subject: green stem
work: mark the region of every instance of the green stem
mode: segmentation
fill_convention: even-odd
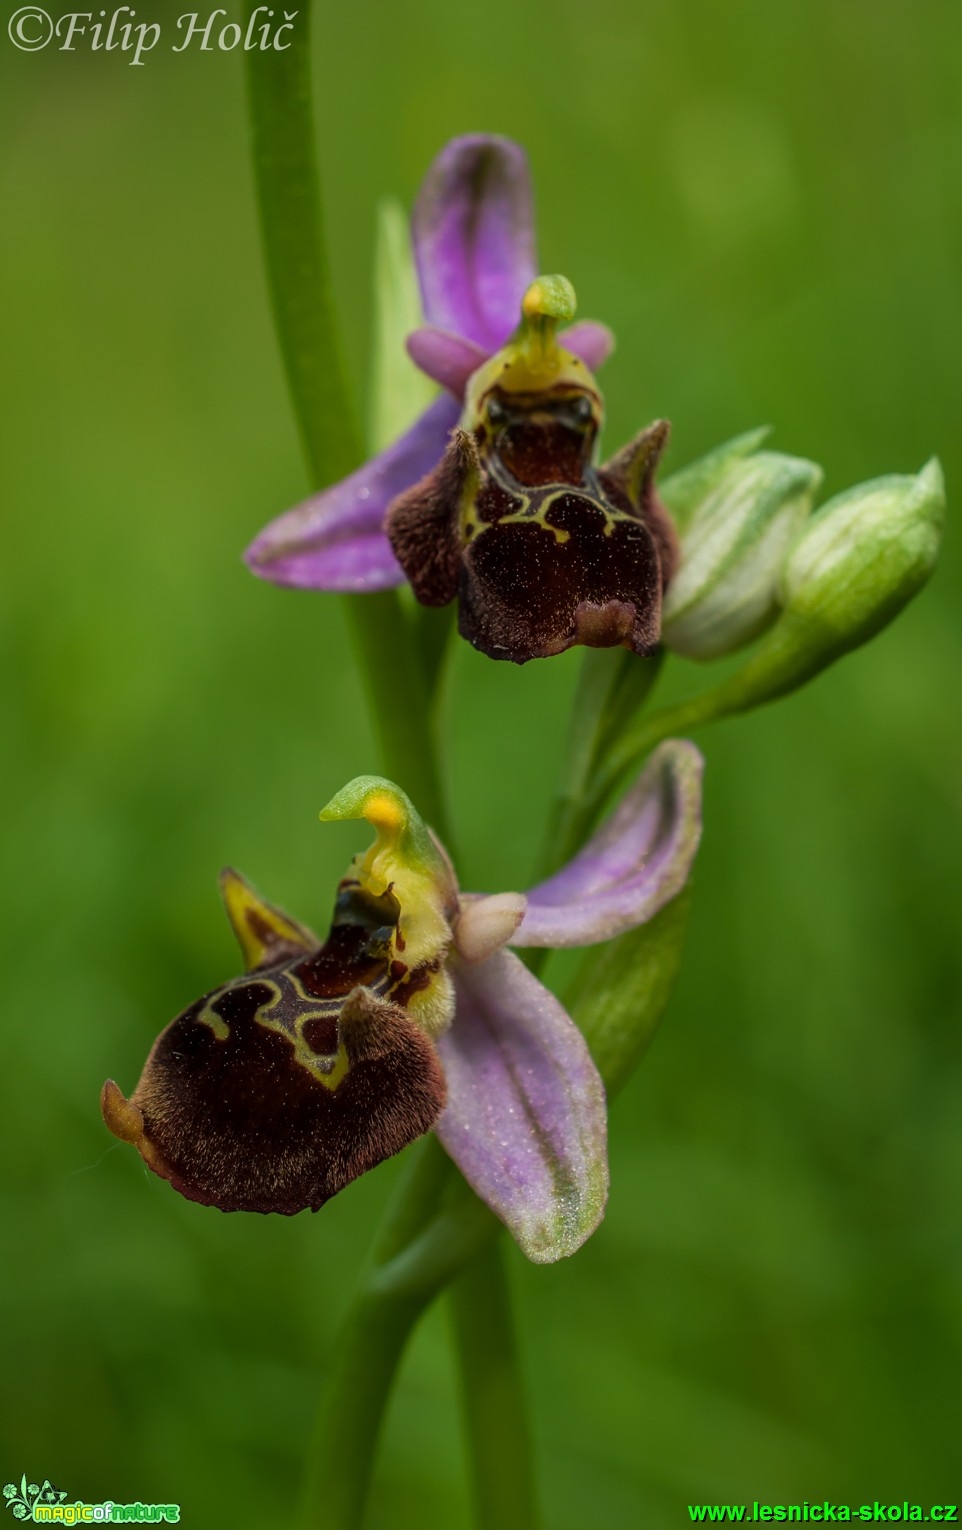
[[[539,1521],[531,1463],[532,1453],[525,1403],[520,1379],[515,1329],[501,1241],[492,1241],[451,1287],[453,1325],[460,1357],[460,1375],[467,1444],[471,1466],[477,1530],[534,1530]]]
[[[664,654],[646,661],[625,650],[587,650],[584,655],[573,704],[564,762],[549,817],[542,853],[533,881],[538,882],[561,867],[581,845],[600,803],[593,791],[593,784],[603,769],[606,758],[632,716],[642,707],[659,675]]]
[[[432,721],[432,695],[416,645],[415,633],[394,590],[344,597],[346,615],[385,774],[404,788],[453,857],[456,851],[442,793]]]
[[[805,684],[847,650],[838,634],[821,630],[805,612],[787,608],[740,668],[712,689],[648,717],[628,731],[611,753],[600,786],[604,795],[611,791],[620,779],[664,739],[698,729],[708,723],[762,706],[785,696]]]
[[[381,1424],[401,1356],[414,1323],[432,1299],[495,1233],[499,1224],[462,1181],[433,1139],[417,1157],[393,1206],[371,1265],[338,1337],[309,1463],[302,1504],[302,1524],[332,1530],[357,1530],[361,1523]],[[312,115],[308,4],[302,10],[288,50],[245,55],[255,172],[267,272],[280,347],[313,485],[319,488],[350,471],[363,454],[344,361],[327,257]],[[394,591],[345,599],[348,621],[386,772],[408,791],[451,849],[430,726],[433,695],[443,649],[438,623],[413,625]],[[434,672],[420,649],[428,631],[436,643]],[[531,1476],[520,1456],[521,1430],[517,1449],[522,1497]],[[505,1292],[495,1287],[493,1312],[503,1316]],[[480,1277],[475,1292],[479,1311],[486,1311]],[[253,11],[253,0],[245,0],[245,16]]]
[[[609,755],[604,771],[599,779],[597,795],[602,798],[607,797],[624,775],[646,759],[658,744],[671,737],[685,736],[710,722],[718,720],[745,706],[738,675],[729,682],[685,701],[651,714],[625,735]]]
[[[416,1151],[379,1237],[373,1257],[339,1333],[331,1361],[325,1394],[310,1448],[298,1523],[306,1530],[361,1530],[380,1430],[400,1360],[416,1322],[437,1294],[493,1239],[500,1225],[468,1188],[433,1137]]]
[[[329,1401],[319,1414],[314,1436],[309,1443],[298,1523],[305,1530],[359,1530],[363,1520],[383,1415],[403,1349],[423,1304],[414,1296],[400,1296],[392,1300],[359,1291],[338,1335],[330,1363],[327,1386]]]
[[[313,125],[310,59],[310,3],[302,7],[287,50],[253,51],[245,54],[255,176],[266,266],[277,333],[298,424],[314,487],[319,489],[355,468],[364,453],[343,354],[327,252]],[[429,723],[430,699],[410,623],[395,591],[345,598],[349,627],[376,728],[383,770],[405,788],[443,839],[447,829]],[[255,0],[245,0],[245,18],[253,12]]]
[[[331,482],[354,469],[362,455],[360,429],[353,406],[332,290],[314,138],[310,58],[310,0],[300,11],[288,48],[281,51],[253,50],[245,54],[253,159],[263,245],[275,324],[298,424],[315,485]],[[254,0],[244,0],[245,22],[255,10]]]
[[[502,1271],[487,1257],[501,1228],[494,1216],[473,1194],[433,1137],[414,1152],[356,1297],[340,1331],[311,1450],[299,1524],[302,1530],[361,1530],[377,1440],[398,1365],[416,1322],[441,1290],[465,1271],[471,1274],[457,1295],[457,1332],[480,1527],[535,1525],[528,1441]],[[577,974],[565,999],[596,1055],[610,1098],[615,1095],[630,1073],[619,1032],[637,1028],[635,1015],[626,1015],[619,969],[626,960],[643,969],[643,993],[651,1030],[667,1001],[680,961],[688,899],[682,895],[659,914],[654,922],[606,948],[607,970]],[[513,1501],[528,1507],[514,1518]],[[471,1263],[484,1257],[476,1275]],[[666,923],[675,933],[665,941]]]

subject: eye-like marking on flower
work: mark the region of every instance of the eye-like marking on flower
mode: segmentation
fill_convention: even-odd
[[[556,325],[574,314],[574,293],[564,277],[538,277],[523,297],[521,322],[512,340],[474,373],[468,383],[461,428],[454,433],[439,467],[391,504],[385,525],[392,546],[420,602],[439,606],[458,596],[460,633],[489,656],[519,662],[560,652],[575,644],[629,647],[641,655],[651,654],[658,644],[663,586],[674,562],[671,524],[653,492],[654,471],[669,434],[664,421],[649,428],[616,460],[600,470],[593,461],[604,407],[594,379],[582,360],[557,344]]]
[[[564,277],[535,275],[530,180],[523,150],[503,138],[474,134],[449,143],[428,171],[413,217],[413,237],[426,324],[409,337],[408,348],[417,365],[446,390],[403,437],[353,475],[278,518],[258,537],[246,555],[254,572],[279,583],[324,590],[376,590],[409,580],[419,601],[436,606],[458,598],[460,632],[487,655],[520,662],[557,653],[574,644],[628,647],[642,655],[652,653],[659,638],[662,594],[676,558],[673,528],[653,489],[654,471],[669,434],[664,421],[650,427],[602,469],[594,461],[604,405],[593,371],[611,351],[611,333],[592,321],[574,324],[575,293]]]
[[[295,1212],[320,1206],[351,1180],[432,1127],[445,1103],[445,1083],[433,1040],[449,1023],[454,995],[445,963],[458,902],[452,875],[405,796],[387,783],[362,777],[334,799],[322,816],[333,818],[363,813],[378,831],[370,851],[356,859],[338,889],[331,928],[325,943],[264,901],[232,870],[221,876],[225,903],[248,970],[195,1003],[173,1021],[158,1039],[130,1102],[113,1084],[104,1086],[104,1116],[112,1131],[137,1146],[147,1164],[189,1198],[227,1210]]]
[[[379,777],[359,777],[335,797],[321,815],[324,820],[366,818],[377,831],[373,845],[353,861],[337,892],[333,921],[325,942],[259,897],[235,871],[224,872],[221,891],[248,970],[190,1005],[157,1039],[129,1101],[111,1080],[104,1085],[101,1108],[110,1131],[137,1147],[146,1165],[189,1199],[224,1209],[285,1213],[318,1208],[352,1180],[433,1128],[476,1191],[504,1221],[529,1257],[543,1263],[575,1251],[601,1220],[608,1190],[604,1088],[582,1035],[557,1000],[504,945],[590,945],[647,920],[682,889],[698,844],[701,758],[690,743],[663,744],[614,816],[564,871],[525,895],[460,896],[448,858],[401,790]]]

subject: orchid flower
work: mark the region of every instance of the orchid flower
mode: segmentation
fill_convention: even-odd
[[[659,421],[600,469],[594,459],[603,417],[603,401],[593,373],[611,351],[611,332],[594,321],[573,324],[574,290],[563,277],[536,274],[529,172],[521,147],[499,137],[472,134],[450,142],[429,169],[414,211],[411,232],[426,324],[408,337],[409,354],[444,390],[405,435],[350,476],[280,516],[259,535],[245,556],[254,572],[279,584],[329,591],[376,591],[408,581],[422,604],[443,605],[458,597],[461,634],[489,656],[522,663],[576,645],[629,647],[642,656],[653,653],[659,640],[662,594],[675,562],[675,532],[653,489],[654,472],[669,430]]]
[[[292,1213],[321,1206],[348,1183],[433,1128],[473,1189],[507,1225],[529,1259],[545,1263],[576,1251],[603,1216],[608,1184],[605,1091],[582,1034],[556,998],[506,946],[568,947],[605,941],[648,920],[683,889],[700,835],[701,756],[689,742],[669,741],[660,747],[613,815],[564,869],[526,894],[460,895],[448,856],[402,791],[381,777],[359,777],[339,792],[321,813],[323,821],[364,818],[377,831],[373,845],[353,860],[337,891],[332,926],[323,945],[310,931],[264,900],[233,870],[222,874],[223,898],[244,957],[245,973],[205,995],[172,1021],[158,1038],[129,1101],[111,1080],[104,1085],[101,1106],[110,1131],[137,1147],[146,1165],[188,1198],[223,1210]]]

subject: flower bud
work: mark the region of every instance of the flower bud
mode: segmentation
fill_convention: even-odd
[[[867,641],[896,616],[926,581],[937,559],[944,513],[944,480],[938,460],[933,458],[918,475],[891,475],[854,487],[826,503],[807,523],[789,551],[779,586],[783,612],[746,665],[714,693],[713,716],[743,710],[795,690],[845,653]]]
[[[938,459],[932,459],[917,476],[891,475],[862,484],[833,498],[813,517],[792,546],[781,579],[781,597],[787,613],[808,622],[823,647],[831,648],[833,657],[867,640],[897,614],[926,581],[935,563],[939,548],[945,507],[943,474]]]
[[[677,510],[682,523],[680,565],[665,594],[663,640],[672,649],[693,659],[712,659],[734,651],[766,631],[779,614],[778,583],[787,550],[810,513],[823,474],[815,463],[773,452],[755,450],[761,435],[754,433],[722,447],[663,486],[662,494],[670,510]]]

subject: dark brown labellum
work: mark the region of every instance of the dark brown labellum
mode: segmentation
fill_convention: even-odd
[[[485,654],[521,663],[560,652],[575,644],[628,647],[645,656],[658,647],[662,594],[674,560],[674,532],[652,489],[655,466],[667,440],[668,427],[663,421],[649,428],[601,470],[590,464],[598,427],[598,401],[592,393],[567,386],[541,394],[489,392],[482,409],[483,421],[474,432],[456,431],[438,468],[391,505],[385,529],[420,602],[437,606],[459,597],[459,631]]]
[[[292,1213],[321,1206],[348,1183],[432,1128],[445,1105],[445,1079],[434,1045],[404,1009],[409,997],[430,982],[438,966],[412,972],[391,956],[391,940],[401,911],[390,890],[377,899],[348,881],[339,890],[335,922],[325,943],[224,985],[186,1009],[157,1039],[129,1102],[113,1082],[105,1085],[102,1101],[106,1123],[116,1135],[138,1147],[147,1165],[189,1199],[226,1210]],[[250,898],[242,909],[246,932],[258,928],[300,929],[268,906],[252,921]]]

